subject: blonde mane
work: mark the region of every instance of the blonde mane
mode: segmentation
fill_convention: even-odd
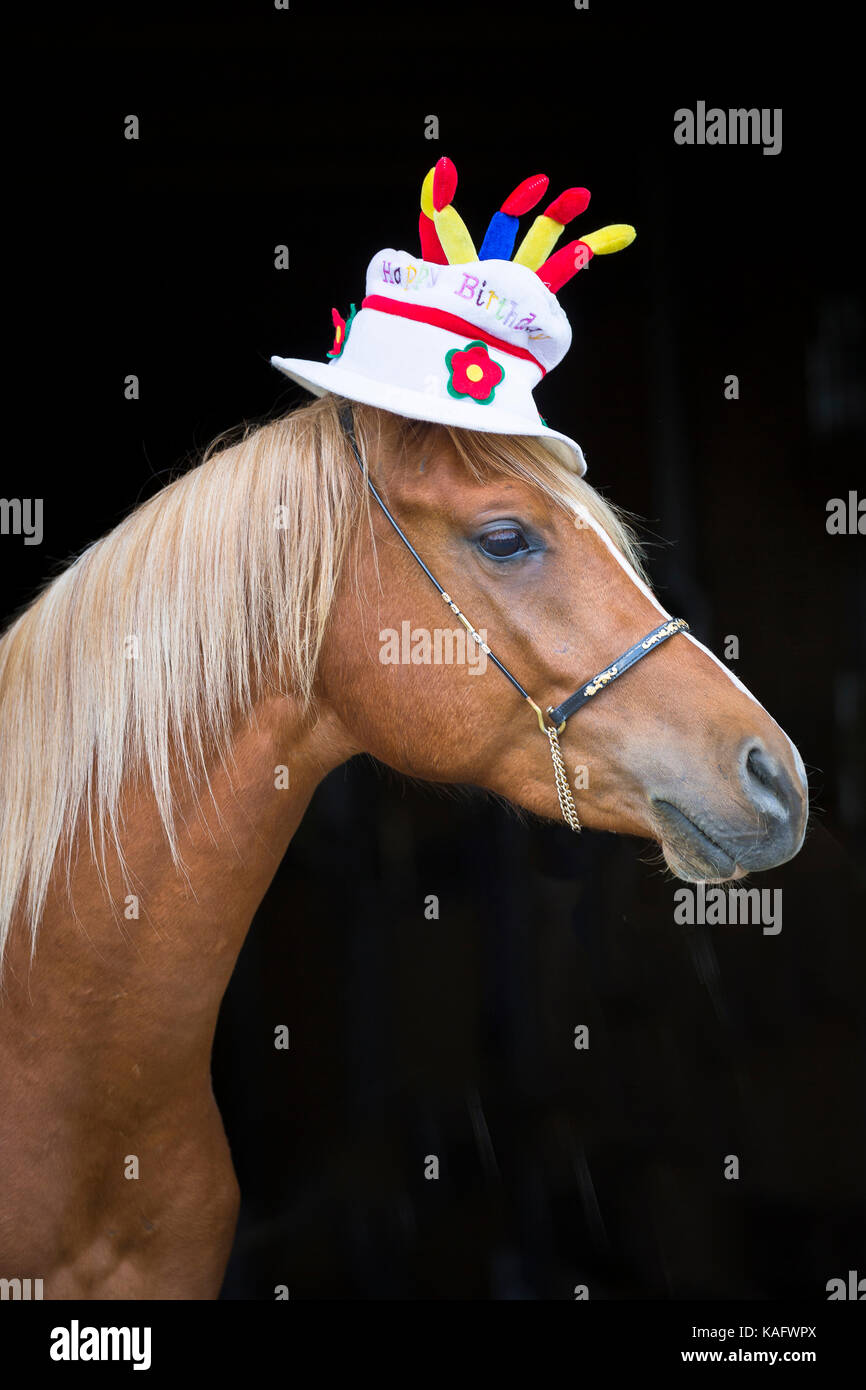
[[[175,864],[180,864],[175,815],[179,776],[188,786],[207,786],[209,766],[229,755],[233,728],[267,686],[311,701],[318,659],[344,556],[367,494],[339,427],[339,398],[327,396],[272,422],[247,431],[237,442],[216,441],[198,466],[177,479],[86,550],[48,586],[0,638],[0,960],[14,913],[29,921],[33,947],[57,855],[63,853],[68,880],[77,831],[86,828],[93,858],[104,877],[107,847],[123,862],[120,793],[136,778],[153,794]],[[449,429],[445,432],[475,475],[506,474],[537,485],[568,510],[583,505],[639,571],[640,559],[633,537],[619,514],[587,484],[565,471],[540,440]],[[431,428],[356,405],[356,429],[363,456],[374,460],[383,447],[422,448]]]

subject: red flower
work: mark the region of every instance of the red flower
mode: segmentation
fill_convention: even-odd
[[[346,343],[351,325],[356,313],[356,306],[352,304],[348,321],[344,320],[336,308],[332,308],[332,319],[335,331],[334,341],[331,349],[326,355],[331,358],[335,358],[341,355]]]
[[[499,364],[490,358],[487,345],[480,341],[473,341],[465,349],[453,348],[446,353],[445,360],[449,370],[448,392],[455,398],[470,397],[480,404],[487,404],[493,401],[496,388],[504,378],[504,370]]]

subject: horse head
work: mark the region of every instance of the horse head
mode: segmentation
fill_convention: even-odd
[[[620,514],[587,483],[564,468],[542,440],[411,422],[368,407],[355,407],[359,448],[371,476],[415,550],[486,644],[473,640],[378,507],[368,507],[366,524],[354,526],[319,664],[316,693],[336,714],[356,745],[402,773],[431,782],[471,782],[541,816],[560,817],[550,751],[535,716],[487,656],[488,647],[545,710],[600,672],[604,686],[616,657],[669,617],[649,587],[633,536]],[[588,702],[561,732],[562,756],[582,824],[656,840],[672,873],[686,880],[725,880],[784,863],[803,843],[809,802],[802,760],[787,735],[734,675],[689,632],[680,632]]]

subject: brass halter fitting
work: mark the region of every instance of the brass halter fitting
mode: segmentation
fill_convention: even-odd
[[[528,703],[535,712],[541,732],[546,734],[548,725],[546,725],[543,713],[539,706],[527,694],[526,699]]]

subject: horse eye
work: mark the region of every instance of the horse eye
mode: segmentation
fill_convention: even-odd
[[[509,558],[529,550],[528,542],[520,529],[512,526],[498,528],[487,532],[479,538],[479,546],[485,554],[495,558]]]

